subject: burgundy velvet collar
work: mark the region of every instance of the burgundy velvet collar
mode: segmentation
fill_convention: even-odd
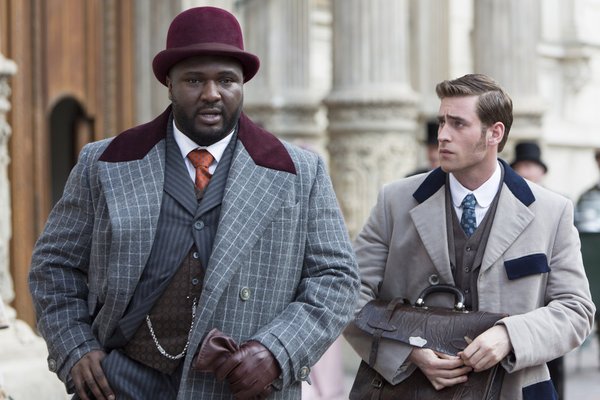
[[[98,159],[107,162],[123,162],[143,159],[155,145],[166,136],[167,125],[171,111],[170,105],[162,114],[152,121],[125,131],[116,136]],[[239,123],[238,137],[255,163],[264,167],[289,173],[296,174],[295,166],[286,148],[275,136],[253,123],[246,115],[242,113]]]

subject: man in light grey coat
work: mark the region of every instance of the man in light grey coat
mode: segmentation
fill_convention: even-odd
[[[573,207],[569,200],[523,179],[497,157],[506,142],[512,122],[512,100],[498,84],[485,75],[474,74],[438,84],[436,91],[441,100],[438,118],[440,124],[438,136],[441,167],[431,172],[404,179],[385,186],[371,215],[358,237],[355,246],[361,272],[362,288],[357,311],[372,299],[406,298],[413,303],[424,288],[437,284],[454,284],[464,292],[467,305],[470,309],[510,314],[476,338],[456,358],[431,351],[382,339],[374,368],[391,384],[401,382],[418,367],[437,390],[467,381],[471,371],[482,371],[500,363],[506,371],[501,393],[503,400],[536,399],[556,399],[556,394],[549,378],[546,362],[565,354],[582,343],[590,332],[595,309],[582,263],[577,232],[573,225]],[[344,334],[363,360],[368,360],[372,339],[352,324]],[[452,307],[452,299],[439,295],[427,304]]]
[[[63,196],[53,210],[33,254],[30,285],[38,317],[38,326],[49,347],[49,366],[80,399],[259,399],[300,399],[301,382],[309,377],[310,368],[339,334],[351,317],[358,296],[359,280],[355,258],[324,163],[317,155],[282,142],[242,114],[243,86],[259,69],[258,57],[244,51],[240,27],[232,14],[212,6],[189,9],[176,17],[169,30],[166,49],[154,57],[154,74],[167,88],[172,105],[153,121],[121,133],[117,137],[85,146],[66,186]]]

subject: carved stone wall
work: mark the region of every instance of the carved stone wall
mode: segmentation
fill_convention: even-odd
[[[377,194],[381,188],[382,184],[393,181],[404,176],[416,164],[409,162],[416,159],[416,145],[414,137],[410,134],[404,134],[392,131],[385,131],[375,132],[367,130],[363,131],[331,133],[329,148],[330,155],[330,168],[340,205],[346,220],[347,227],[352,237],[359,232],[367,218],[371,209],[375,204]],[[390,107],[389,112],[394,113],[394,107]]]

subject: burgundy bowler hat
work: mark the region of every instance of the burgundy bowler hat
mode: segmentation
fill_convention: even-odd
[[[244,51],[242,31],[238,22],[232,14],[222,9],[213,7],[198,7],[189,9],[177,15],[170,25],[167,36],[166,49],[158,53],[153,60],[153,70],[156,77],[162,84],[166,85],[166,77],[171,68],[180,61],[190,57],[206,55],[226,56],[235,58],[242,64],[245,82],[249,81],[258,71],[260,62],[257,56]]]

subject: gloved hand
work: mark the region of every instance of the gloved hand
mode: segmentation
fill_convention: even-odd
[[[263,399],[269,396],[274,388],[271,385],[273,381],[279,377],[281,370],[277,361],[269,350],[260,343],[256,341],[249,341],[242,344],[237,351],[227,358],[214,369],[215,375],[218,380],[226,379],[236,400],[259,399]]]
[[[233,354],[240,348],[233,339],[227,336],[214,327],[207,335],[201,345],[198,353],[192,362],[192,368],[204,372],[214,372],[218,368]]]

